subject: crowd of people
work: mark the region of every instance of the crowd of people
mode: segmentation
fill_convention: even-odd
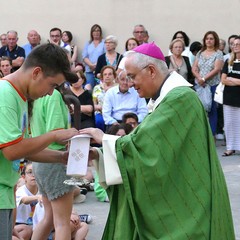
[[[49,32],[49,43],[41,43],[41,35],[35,30],[28,31],[28,43],[21,47],[17,44],[18,40],[17,32],[12,30],[0,35],[0,71],[2,79],[0,83],[0,109],[5,117],[1,119],[0,126],[4,129],[0,144],[0,167],[7,167],[6,173],[0,177],[0,190],[4,190],[4,194],[0,196],[0,220],[4,219],[4,232],[0,226],[0,239],[47,239],[54,231],[55,239],[85,239],[88,231],[87,224],[82,223],[78,213],[72,209],[74,199],[82,191],[77,187],[64,184],[64,180],[68,179],[65,163],[68,153],[66,140],[78,134],[90,134],[95,141],[90,151],[91,160],[101,159],[102,152],[116,151],[116,155],[108,154],[109,161],[113,158],[117,159],[121,176],[117,186],[101,181],[102,177],[98,170],[93,176],[91,165],[84,180],[93,184],[97,199],[104,202],[111,200],[111,208],[103,239],[133,239],[137,237],[145,239],[154,239],[158,236],[173,238],[187,236],[196,239],[201,235],[207,237],[211,231],[214,239],[223,231],[231,240],[233,235],[232,223],[224,181],[214,149],[214,139],[226,139],[226,150],[222,156],[230,156],[240,149],[240,128],[237,121],[240,113],[240,37],[232,34],[228,40],[229,50],[226,54],[226,42],[214,31],[205,32],[202,42],[196,41],[191,43],[187,34],[182,31],[176,32],[170,42],[168,56],[164,56],[161,50],[153,43],[148,43],[149,33],[142,24],[134,26],[133,35],[126,40],[124,53],[117,52],[118,38],[113,35],[103,36],[101,25],[95,24],[90,28],[90,39],[86,42],[80,58],[80,52],[73,40],[73,33],[54,27]],[[221,81],[224,85],[223,105],[214,102],[214,94],[217,86]],[[16,190],[16,183],[21,162],[26,163],[22,169],[24,184]],[[206,108],[200,93],[208,90],[210,95],[208,102],[210,107]],[[170,186],[175,189],[178,194],[177,199],[163,189]],[[146,189],[157,180],[162,188],[160,197],[158,188]],[[154,206],[155,211],[143,216],[143,209]],[[193,170],[197,175],[192,184],[187,180]],[[34,226],[33,215],[44,208]],[[217,220],[225,214],[229,216],[224,225]],[[223,189],[222,197],[217,204],[215,200],[219,190]],[[184,213],[177,206],[176,199],[186,208]],[[146,199],[140,199],[138,193],[146,190]],[[185,225],[190,217],[193,221],[188,230]],[[15,206],[15,200],[17,205],[16,220],[12,210]],[[124,226],[126,221],[128,225],[123,233],[119,226]],[[160,205],[166,207],[166,213],[162,213]],[[114,142],[112,137],[107,139],[106,135],[115,135]],[[69,102],[69,95],[73,98],[74,102]],[[224,210],[218,214],[218,206]],[[12,99],[7,103],[9,92]],[[216,192],[212,192],[211,187],[216,187]],[[192,167],[185,165],[185,159]],[[153,159],[153,163],[148,163],[148,159]],[[119,219],[123,215],[129,219]],[[120,202],[124,207],[118,209]],[[172,164],[177,167],[169,169]],[[104,150],[97,149],[102,145]],[[15,108],[20,114],[15,114]],[[202,185],[199,191],[195,189]],[[16,192],[16,201],[13,193]],[[216,171],[217,177],[212,172]],[[199,224],[202,217],[203,223]],[[155,219],[153,225],[151,219]],[[183,162],[179,163],[178,158]],[[115,220],[110,224],[111,219]]]

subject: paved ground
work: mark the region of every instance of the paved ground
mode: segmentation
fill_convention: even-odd
[[[234,223],[236,236],[236,240],[240,240],[240,189],[239,185],[240,181],[240,153],[230,157],[225,157],[225,158],[221,156],[225,149],[222,141],[217,141],[217,150],[222,167],[225,175],[230,197],[231,204]],[[93,219],[92,223],[89,224],[89,232],[87,240],[100,240],[104,227],[109,209],[109,203],[102,203],[97,201],[93,192],[88,192],[86,202],[80,204],[74,205],[79,214],[87,213],[91,215]]]

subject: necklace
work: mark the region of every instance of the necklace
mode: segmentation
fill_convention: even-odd
[[[181,60],[179,61],[180,62],[180,64],[177,64],[177,62],[176,62],[175,57],[172,55],[171,57],[172,57],[173,61],[174,64],[172,64],[176,66],[176,71],[179,72],[181,70],[182,64],[184,63],[182,62],[182,58],[178,60]],[[180,61],[181,61],[181,62]]]

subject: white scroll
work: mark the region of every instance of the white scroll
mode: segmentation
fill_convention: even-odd
[[[75,136],[74,137],[70,139],[70,145],[68,161],[67,166],[67,175],[75,177],[78,177],[85,176],[87,172],[90,143],[90,138],[91,136],[86,134],[83,134]]]

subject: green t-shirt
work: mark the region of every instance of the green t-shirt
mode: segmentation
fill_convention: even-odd
[[[31,131],[32,137],[36,137],[43,134],[47,133],[47,132],[59,129],[67,129],[69,126],[69,121],[70,117],[69,116],[68,109],[62,98],[61,94],[56,90],[54,90],[53,94],[50,96],[48,95],[44,97],[34,101],[33,108],[32,116],[30,122]],[[59,150],[63,149],[66,147],[57,143],[52,143],[49,147],[50,149]]]
[[[5,158],[2,152],[2,148],[9,146],[21,141],[24,137],[28,137],[28,118],[27,101],[25,97],[9,82],[5,80],[0,80],[0,110],[1,114],[0,121],[0,172],[1,170],[0,179],[0,209],[13,209],[15,206],[14,191],[14,187],[19,177],[19,168],[20,160],[10,161]]]

